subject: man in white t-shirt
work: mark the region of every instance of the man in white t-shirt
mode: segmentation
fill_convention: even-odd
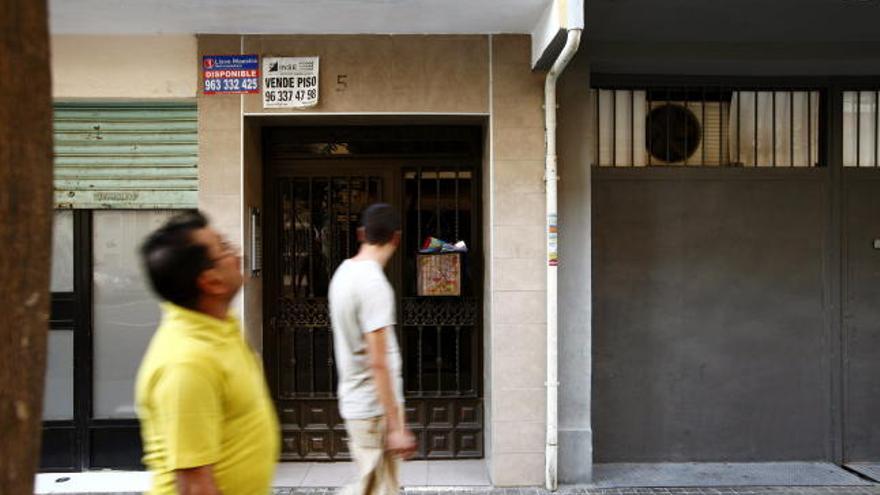
[[[401,356],[394,330],[396,316],[394,292],[383,270],[400,243],[400,219],[390,204],[373,204],[363,212],[358,237],[361,244],[357,255],[343,262],[334,274],[329,287],[329,303],[338,378],[339,407],[349,438],[349,449],[361,475],[357,483],[346,488],[346,495],[398,495],[399,488],[398,473],[399,458],[409,458],[416,450],[415,437],[406,429],[403,414],[403,388],[401,374]]]

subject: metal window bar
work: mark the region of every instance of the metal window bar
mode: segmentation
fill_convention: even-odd
[[[772,131],[773,133],[773,166],[776,167],[776,90],[772,94],[771,104],[773,105],[773,113],[772,111],[773,119]]]
[[[706,105],[706,91],[705,87],[701,87],[701,122],[704,124],[701,127],[701,160],[702,164],[706,165],[706,127],[705,123],[707,122],[706,117],[705,109]]]
[[[794,91],[790,89],[789,94],[789,114],[790,144],[790,162],[789,166],[793,168],[795,166],[795,162],[794,158],[795,154],[794,121],[794,107],[795,109],[794,100]]]
[[[437,347],[436,352],[435,364],[437,372],[437,387],[436,391],[437,395],[442,395],[443,388],[442,384],[443,368],[444,360],[443,362],[442,347],[442,336],[441,325],[436,325],[436,343]]]
[[[636,162],[635,153],[635,91],[629,91],[630,99],[630,131],[631,129],[630,138],[630,162],[631,166],[635,166]]]
[[[753,91],[754,99],[753,105],[754,113],[754,127],[753,131],[754,136],[753,149],[753,153],[754,161],[753,166],[757,167],[759,162],[758,158],[759,138],[758,128],[759,126],[759,104],[758,106],[759,95],[758,91]]]
[[[791,168],[801,165],[799,156],[808,156],[805,166],[817,166],[812,150],[816,140],[812,111],[813,102],[818,96],[817,92],[791,89],[729,88],[718,86],[709,91],[704,87],[685,88],[665,87],[658,89],[594,89],[595,119],[594,135],[596,167],[613,167],[660,166],[723,166]],[[638,134],[636,127],[642,114],[646,128],[643,137]],[[807,139],[801,140],[796,130],[805,125]],[[748,125],[753,126],[749,135]]]
[[[314,216],[313,193],[313,180],[310,176],[308,180],[308,203],[309,213],[308,224],[307,249],[309,265],[308,288],[310,297],[314,297],[314,265],[313,261],[314,253],[313,251],[314,245],[312,237],[314,234]]]
[[[617,167],[617,139],[616,141],[617,133],[617,90],[612,90],[612,127],[611,125],[612,133],[612,166]]]
[[[806,92],[807,106],[807,118],[808,122],[807,131],[807,166],[810,167],[814,166],[815,164],[812,153],[812,142],[813,138],[812,121],[812,92]]]
[[[647,104],[647,126],[646,130],[648,153],[647,152],[648,162],[649,168],[652,164],[653,136],[651,131],[652,125],[652,112],[653,108],[651,97],[651,92],[647,90],[646,94]]]
[[[665,134],[666,138],[666,163],[668,164],[671,160],[670,161],[671,143],[671,112],[665,112],[666,116],[666,130]],[[671,103],[670,96],[670,91],[668,87],[666,90],[666,103],[668,108]]]
[[[596,154],[596,159],[595,166],[602,166],[601,157],[601,131],[600,120],[601,112],[600,108],[601,104],[601,89],[597,89],[595,92],[595,117],[594,130]]]
[[[856,131],[855,135],[856,141],[856,167],[861,167],[861,129],[861,91],[856,91],[856,107],[855,111],[856,119]]]
[[[742,149],[741,144],[741,127],[742,95],[734,93],[732,94],[736,95],[737,103],[737,120],[736,118],[737,126],[737,162],[740,166],[744,165],[742,160],[741,153]]]

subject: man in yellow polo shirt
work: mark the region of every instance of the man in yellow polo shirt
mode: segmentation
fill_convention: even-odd
[[[165,302],[163,319],[143,359],[136,382],[136,399],[144,450],[144,462],[154,474],[152,495],[185,494],[265,495],[269,493],[279,450],[279,426],[258,358],[243,338],[238,320],[229,315],[230,306],[243,281],[240,256],[199,212],[177,215],[148,237],[141,249],[144,266],[154,290]]]

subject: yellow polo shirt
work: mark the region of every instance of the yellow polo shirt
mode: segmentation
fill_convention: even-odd
[[[154,475],[152,495],[177,494],[175,470],[211,465],[215,481],[223,494],[269,494],[276,463],[279,455],[279,430],[278,421],[257,356],[244,340],[237,320],[231,317],[223,321],[166,302],[162,321],[147,350],[136,380],[136,400],[144,449],[144,462]]]

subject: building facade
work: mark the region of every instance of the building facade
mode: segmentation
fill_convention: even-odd
[[[560,50],[566,27],[540,28],[573,2],[534,2],[530,26],[507,35],[483,28],[460,34],[357,34],[341,29],[301,28],[302,34],[242,34],[236,29],[191,30],[213,34],[148,35],[90,28],[101,35],[61,29],[53,38],[53,72],[56,106],[56,238],[44,470],[139,467],[139,447],[130,382],[159,313],[136,269],[137,240],[174,210],[198,207],[243,248],[247,283],[237,306],[249,341],[261,354],[283,427],[284,461],[346,459],[343,430],[335,408],[325,292],[331,270],[354,250],[357,212],[371,201],[386,201],[398,207],[404,221],[404,246],[387,271],[398,292],[399,336],[404,350],[408,424],[418,433],[421,459],[484,459],[495,486],[544,485],[547,414],[547,251],[544,87],[547,68]],[[878,15],[876,2],[734,2],[721,6],[695,2],[607,1],[586,2],[583,45],[558,82],[559,230],[558,258],[559,478],[561,483],[587,483],[595,465],[615,463],[817,461],[841,465],[880,459],[877,388],[877,212],[880,129],[880,41],[870,21]],[[206,94],[203,57],[219,56],[318,57],[317,105],[299,109],[267,106],[261,94]],[[420,253],[429,238],[467,244],[467,253]],[[452,27],[415,32],[459,32]]]

